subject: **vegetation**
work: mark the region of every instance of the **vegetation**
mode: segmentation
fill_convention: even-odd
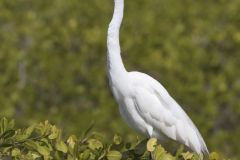
[[[114,134],[124,135],[124,140],[133,142],[137,135],[122,120],[118,112],[117,105],[109,92],[106,75],[106,31],[111,18],[113,5],[112,0],[68,0],[35,1],[31,0],[0,0],[0,91],[0,117],[14,118],[18,127],[29,126],[47,119],[64,129],[62,135],[67,138],[69,134],[81,135],[82,131],[89,126],[92,121],[96,122],[95,131],[102,133],[109,144]],[[126,12],[121,34],[122,50],[124,62],[128,70],[136,70],[143,71],[151,75],[162,83],[170,93],[180,104],[196,124],[205,139],[210,151],[214,150],[233,159],[239,159],[240,155],[239,139],[240,135],[239,123],[240,119],[240,79],[239,75],[240,57],[240,22],[240,0],[193,1],[189,0],[126,0],[125,5]]]
[[[160,145],[157,145],[156,139],[151,139],[148,141],[144,140],[140,141],[138,140],[136,144],[134,143],[124,143],[119,135],[115,135],[111,144],[105,144],[103,140],[99,134],[90,134],[91,126],[79,139],[74,135],[70,136],[65,142],[61,136],[61,130],[47,121],[43,123],[32,125],[30,127],[22,129],[15,129],[13,120],[9,121],[3,117],[0,122],[0,158],[16,159],[25,160],[48,160],[52,159],[57,160],[64,160],[62,159],[71,160],[114,160],[129,159],[127,160],[141,159],[150,160],[152,156],[153,160],[200,160],[199,156],[195,154],[188,152],[184,153],[182,149],[179,149],[176,154],[176,157],[166,152],[164,148]],[[210,154],[210,160],[220,160],[219,156],[215,153]]]

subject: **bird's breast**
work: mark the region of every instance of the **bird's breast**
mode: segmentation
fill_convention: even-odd
[[[131,90],[131,86],[129,82],[122,78],[117,79],[113,78],[114,79],[110,78],[109,79],[110,87],[112,92],[114,96],[117,101],[124,99],[130,96]]]
[[[130,98],[125,98],[119,102],[119,107],[120,113],[124,120],[133,128],[137,131],[144,134],[147,134],[147,125],[140,115],[139,114],[137,110],[133,100]]]

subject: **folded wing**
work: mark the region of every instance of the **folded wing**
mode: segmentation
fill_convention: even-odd
[[[139,113],[148,125],[152,127],[153,131],[151,136],[157,137],[157,134],[163,134],[173,140],[180,142],[184,144],[196,152],[200,154],[207,155],[208,151],[205,143],[197,128],[195,126],[191,120],[183,110],[176,102],[168,93],[164,87],[158,82],[149,76],[145,74],[137,72],[132,72],[132,82],[135,83],[134,88],[133,100],[136,108]]]

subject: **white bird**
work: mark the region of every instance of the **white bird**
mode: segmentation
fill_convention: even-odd
[[[165,138],[169,138],[185,145],[195,152],[202,156],[208,156],[209,153],[206,145],[200,133],[192,121],[176,101],[172,98],[164,87],[156,80],[146,74],[138,72],[127,72],[122,61],[119,40],[119,31],[123,16],[124,4],[124,0],[114,0],[114,10],[113,17],[109,25],[107,39],[107,43],[108,53],[107,57],[108,65],[108,76],[111,90],[119,106],[120,113],[123,118],[132,128],[152,138],[162,139]]]

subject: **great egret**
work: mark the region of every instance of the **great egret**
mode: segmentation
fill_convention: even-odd
[[[127,123],[133,128],[142,133],[154,138],[161,139],[166,137],[184,144],[197,153],[203,156],[208,156],[209,153],[206,145],[201,135],[195,125],[176,101],[172,98],[164,87],[156,80],[146,74],[138,72],[127,72],[123,64],[120,52],[119,35],[119,31],[123,16],[124,4],[124,0],[114,0],[114,10],[113,17],[109,25],[107,38],[108,58],[108,74],[110,87],[115,98],[119,105],[120,114]]]

